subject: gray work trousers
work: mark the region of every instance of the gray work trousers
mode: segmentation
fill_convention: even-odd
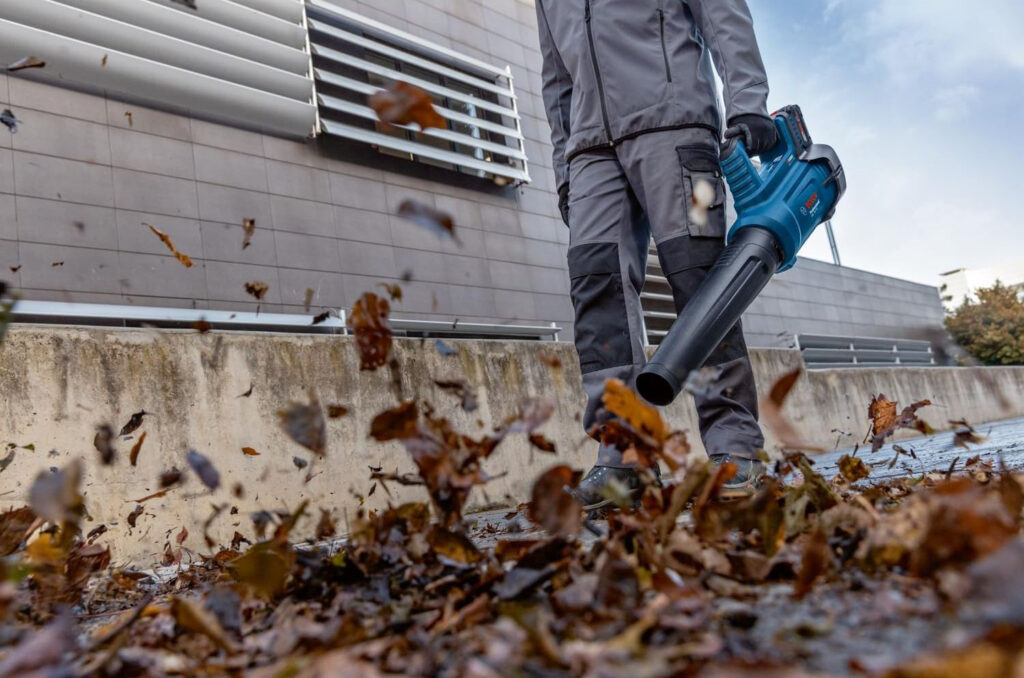
[[[568,260],[575,317],[575,339],[588,401],[582,424],[588,432],[610,415],[600,406],[606,379],[619,378],[631,387],[646,361],[640,293],[644,284],[649,243],[653,235],[662,269],[670,284],[677,313],[686,305],[724,247],[725,225],[725,188],[718,162],[718,142],[707,129],[689,128],[645,133],[610,148],[584,152],[571,158],[569,165],[569,206],[570,240]],[[702,439],[709,455],[724,454],[752,458],[765,441],[758,425],[755,384],[740,323],[735,325],[707,362],[721,367],[721,377],[695,399]],[[716,192],[705,219],[691,219],[694,187],[701,181],[708,181]],[[619,451],[601,446],[598,466],[623,466]]]

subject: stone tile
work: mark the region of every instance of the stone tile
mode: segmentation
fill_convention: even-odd
[[[250,241],[250,246],[243,249],[244,228],[241,222],[232,224],[215,222],[200,221],[204,258],[210,260],[234,262],[268,266],[276,266],[278,262],[276,255],[274,232],[270,227],[259,228],[259,222]]]
[[[532,265],[550,267],[565,270],[566,266],[566,259],[560,255],[560,249],[556,243],[537,240],[525,239],[523,241],[525,262]]]
[[[508,290],[533,291],[533,286],[531,280],[531,276],[534,271],[533,267],[504,261],[490,261],[489,265],[492,281],[496,288]]]
[[[435,196],[435,208],[450,215],[454,222],[458,233],[467,228],[482,229],[482,219],[480,205],[474,201],[445,195],[438,192]]]
[[[123,209],[182,217],[193,218],[199,216],[195,182],[188,180],[123,169],[113,169],[116,207]]]
[[[156,110],[135,104],[108,98],[106,103],[107,117],[107,124],[114,128],[119,128],[187,141],[192,139],[190,121],[188,117],[172,113]]]
[[[448,282],[455,286],[467,285],[488,287],[492,285],[489,262],[482,258],[448,255],[444,255],[443,260]]]
[[[261,134],[237,128],[204,121],[193,118],[190,122],[191,132],[191,137],[194,143],[244,153],[256,154],[262,156],[264,152],[263,145],[263,138]]]
[[[331,236],[335,235],[334,206],[330,204],[314,202],[282,196],[271,195],[269,199],[272,216],[273,226],[276,230],[325,236]]]
[[[22,283],[25,288],[116,294],[120,293],[118,253],[114,251],[35,243],[19,242],[19,260],[22,266],[20,271]],[[52,266],[57,262],[64,262],[59,266]]]
[[[519,215],[519,219],[522,232],[525,237],[531,239],[549,242],[557,242],[558,238],[557,231],[568,227],[559,219],[532,214],[523,214]]]
[[[317,271],[340,273],[340,259],[338,241],[333,238],[316,236],[298,233],[275,231],[274,236],[276,247],[278,265],[284,267]]]
[[[275,160],[322,169],[329,169],[328,157],[320,151],[318,141],[314,139],[297,140],[281,138],[269,135],[263,135],[263,142],[264,154],[267,159]]]
[[[570,291],[569,286],[569,280],[567,271],[554,268],[539,267],[533,266],[531,270],[529,278],[531,290],[538,293],[549,294],[559,294],[568,296]]]
[[[101,248],[117,251],[118,244],[115,214],[112,208],[91,206],[22,196],[16,198],[19,241]]]
[[[491,233],[500,233],[509,236],[522,236],[519,215],[514,209],[485,204],[481,204],[479,208],[481,217],[480,228]]]
[[[396,247],[394,251],[394,261],[399,272],[411,271],[413,281],[448,282],[448,274],[445,267],[445,257],[441,253],[419,250],[407,249]]]
[[[60,290],[40,289],[22,287],[21,292],[24,299],[36,301],[57,301],[69,303],[82,303],[119,305],[131,302],[121,294],[105,293],[98,293],[65,289]]]
[[[262,193],[203,183],[198,183],[199,214],[202,220],[242,224],[246,218],[255,219],[257,229],[269,227],[273,224],[269,195]]]
[[[169,297],[203,302],[206,298],[206,279],[204,261],[194,258],[194,267],[186,268],[170,254],[147,254],[135,252],[120,252],[119,257],[121,292],[128,295],[141,295],[155,297]]]
[[[474,316],[497,317],[498,314],[493,290],[487,287],[461,286],[450,286],[449,293],[453,309],[461,316],[469,315]]]
[[[521,66],[528,66],[525,50],[518,42],[505,38],[500,35],[491,35],[489,41],[489,51],[493,55],[492,62],[497,62],[497,65],[502,66],[506,64],[513,64]],[[514,24],[511,28],[515,28]]]
[[[567,295],[559,294],[554,295],[548,294],[534,294],[534,301],[538,319],[545,321],[562,323],[567,322],[571,323],[574,319],[574,312],[571,300]]]
[[[18,133],[10,137],[14,149],[104,165],[111,164],[110,144],[106,125],[39,111],[33,111],[18,128]]]
[[[13,155],[12,151],[0,148],[0,193],[13,193],[15,189]]]
[[[268,188],[266,161],[263,157],[200,145],[193,146],[196,177],[199,181],[249,190],[266,192]]]
[[[450,34],[449,22],[447,14],[418,0],[403,0],[405,14],[411,25],[446,36]]]
[[[521,263],[525,263],[526,259],[526,246],[523,238],[515,237],[494,233],[487,233],[485,236],[485,244],[488,258],[499,261],[505,261]]]
[[[9,104],[9,99],[8,76],[5,74],[0,74],[0,103]]]
[[[408,220],[395,216],[390,216],[389,221],[392,242],[405,247],[427,251],[443,251],[443,243],[450,242],[450,238],[444,238],[422,226]]]
[[[403,285],[403,299],[401,303],[394,306],[393,315],[399,318],[405,317],[411,313],[428,313],[453,318],[458,318],[462,311],[456,310],[452,303],[450,286],[445,284],[415,281]]]
[[[16,220],[16,203],[14,195],[0,193],[0,239],[12,241],[16,241],[18,237],[18,228]]]
[[[320,202],[331,202],[330,176],[327,171],[274,160],[266,160],[266,166],[269,190],[271,193]]]
[[[385,212],[389,211],[384,185],[377,181],[331,172],[330,179],[332,202],[336,205]]]
[[[16,193],[22,195],[104,206],[114,206],[114,191],[110,168],[83,162],[21,152],[14,152],[14,168]]]
[[[121,252],[135,252],[151,254],[168,255],[168,249],[160,239],[145,224],[150,224],[168,235],[177,249],[194,259],[204,259],[201,233],[198,220],[165,216],[157,214],[118,209],[116,215],[118,245]]]
[[[392,238],[389,217],[385,213],[338,206],[334,210],[334,225],[337,236],[344,239],[384,244],[392,244]]]
[[[402,186],[398,186],[391,184],[386,184],[385,187],[387,206],[385,207],[389,214],[393,215],[397,214],[399,207],[404,201],[411,200],[429,207],[435,207],[434,197],[433,193]]]
[[[299,308],[293,312],[301,313],[307,289],[313,289],[314,293],[310,313],[316,313],[323,309],[337,309],[348,308],[354,300],[349,300],[345,293],[344,276],[338,273],[288,268],[280,268],[279,273],[282,303],[294,305]]]
[[[21,280],[20,271],[15,272],[9,269],[18,267],[20,255],[19,254],[18,242],[14,240],[0,239],[0,276],[7,284],[16,288],[21,288]],[[2,200],[0,200],[0,214],[2,214],[3,207]]]
[[[351,274],[371,276],[382,278],[397,278],[399,273],[394,259],[393,250],[390,246],[370,243],[362,243],[351,241],[338,241],[339,252],[341,261],[340,270]]]
[[[187,179],[195,179],[195,170],[192,147],[189,143],[174,139],[128,130],[114,128],[110,130],[111,163],[116,167],[172,176]]]
[[[259,281],[268,284],[269,288],[263,300],[264,304],[279,304],[281,291],[278,276],[278,269],[272,267],[220,261],[206,261],[207,295],[211,302],[211,309],[213,301],[246,302],[257,302],[254,298],[244,290],[245,283]]]
[[[533,293],[502,289],[495,289],[494,292],[497,311],[500,317],[512,320],[534,320],[537,316]]]
[[[99,123],[107,122],[106,102],[103,97],[97,96],[18,77],[8,77],[10,103],[14,106],[47,112],[60,111],[68,116]]]

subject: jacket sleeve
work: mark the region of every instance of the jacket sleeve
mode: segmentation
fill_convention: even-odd
[[[688,4],[700,31],[711,52],[717,70],[724,84],[727,120],[743,114],[767,115],[767,99],[769,91],[767,77],[753,28],[753,21],[746,0],[689,0]]]
[[[567,144],[570,133],[570,111],[572,95],[572,79],[559,54],[550,30],[542,0],[537,0],[536,5],[540,38],[540,44],[543,61],[542,74],[542,95],[547,117],[551,130],[551,139],[553,147],[553,165],[557,187],[561,188],[568,183],[568,165],[565,157]]]

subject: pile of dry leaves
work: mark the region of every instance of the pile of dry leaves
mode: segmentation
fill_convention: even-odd
[[[327,541],[336,531],[328,511],[262,512],[252,517],[256,544],[238,534],[229,546],[212,543],[186,567],[181,559],[181,533],[166,544],[167,576],[112,565],[101,527],[84,535],[80,463],[40,475],[31,488],[28,506],[1,515],[0,676],[246,675],[272,677],[432,675],[486,678],[501,676],[739,676],[755,670],[761,675],[1019,676],[1024,663],[1024,544],[1020,532],[1024,494],[1019,480],[975,459],[961,475],[944,474],[864,486],[864,463],[855,455],[844,458],[838,478],[825,480],[803,453],[776,454],[769,479],[755,496],[742,501],[721,501],[718,492],[735,468],[695,460],[683,433],[670,431],[659,415],[620,382],[608,381],[603,404],[614,416],[598,433],[644,469],[665,468],[662,478],[648,471],[638,507],[622,492],[621,509],[602,521],[587,519],[569,492],[579,472],[557,465],[538,476],[530,503],[509,514],[504,527],[476,526],[462,514],[469,492],[488,481],[480,462],[497,453],[506,436],[525,434],[543,452],[555,447],[536,431],[554,411],[543,399],[523,403],[519,414],[482,438],[461,434],[427,402],[405,401],[376,417],[368,434],[377,441],[401,440],[418,473],[399,474],[371,468],[372,483],[423,485],[427,501],[357,515],[345,540],[295,546],[288,537],[297,522],[317,520],[317,535]],[[368,294],[358,303],[351,319],[366,370],[393,363],[387,303]],[[322,410],[316,400],[281,412],[284,430],[320,458],[327,454]],[[900,411],[881,395],[870,406],[875,445],[901,427],[920,428],[916,404]],[[206,486],[216,488],[220,477],[210,461],[197,453],[188,465]],[[795,377],[787,374],[771,395],[779,406]],[[457,382],[445,383],[467,409],[476,406]]]

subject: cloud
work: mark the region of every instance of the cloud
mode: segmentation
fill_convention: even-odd
[[[979,100],[981,92],[980,88],[971,84],[959,84],[936,91],[932,98],[932,102],[934,109],[934,116],[937,121],[944,123],[958,122],[967,118],[971,112],[973,105]]]

